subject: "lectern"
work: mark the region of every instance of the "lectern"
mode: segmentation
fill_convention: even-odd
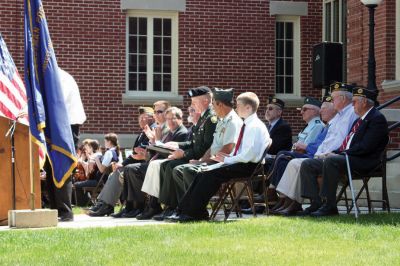
[[[17,122],[14,134],[15,160],[14,168],[15,178],[13,178],[12,173],[11,146],[10,136],[6,137],[5,136],[13,121],[7,118],[0,116],[0,225],[7,225],[8,213],[9,210],[13,209],[15,199],[15,209],[30,209],[30,177],[29,134],[29,127],[21,123]],[[33,172],[35,195],[35,208],[41,208],[41,200],[40,177],[39,164],[38,147],[34,143],[32,146],[32,154]],[[13,197],[14,193],[14,186],[15,188],[15,198]]]

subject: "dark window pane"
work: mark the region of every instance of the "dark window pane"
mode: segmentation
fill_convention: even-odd
[[[142,35],[147,35],[147,18],[139,18],[139,34]]]
[[[131,54],[133,55],[129,55],[129,72],[137,72],[137,55],[135,54]]]
[[[129,90],[132,91],[136,91],[137,89],[137,74],[135,73],[133,74],[129,74]]]
[[[147,89],[147,85],[146,74],[139,74],[139,90],[142,91],[146,91]]]
[[[163,91],[171,91],[171,75],[164,75],[163,78]]]
[[[171,54],[171,38],[165,38],[164,36],[163,43],[163,53],[166,54]]]
[[[147,37],[143,36],[141,37],[139,37],[139,53],[146,53],[147,51]]]
[[[135,36],[130,36],[129,39],[129,53],[137,53],[137,37]]]
[[[276,93],[284,93],[284,88],[283,90],[284,82],[284,78],[279,76],[277,76],[276,79]]]
[[[286,77],[285,88],[285,93],[293,93],[293,77]]]
[[[133,17],[129,18],[129,34],[137,34],[137,19],[136,17]]]
[[[146,55],[139,55],[139,72],[147,72],[146,63]]]
[[[154,72],[157,73],[161,73],[162,69],[162,56],[158,55],[156,55],[152,58],[154,58],[153,64]]]
[[[156,18],[154,20],[154,28],[153,32],[154,30],[154,35],[161,36],[162,34],[162,19]]]
[[[293,41],[286,41],[285,57],[293,57]]]
[[[156,54],[161,54],[162,52],[162,38],[160,37],[154,37],[153,44],[154,47],[152,48],[154,49],[153,53]]]
[[[162,75],[160,74],[154,74],[153,77],[153,91],[160,91],[162,90],[161,83],[162,78],[161,80]]]
[[[163,73],[171,73],[171,56],[163,56]]]
[[[326,12],[325,13],[325,41],[331,41],[331,4],[329,3],[327,3],[325,7]]]
[[[288,75],[293,75],[293,59],[291,58],[287,59],[285,61],[285,74]]]
[[[284,37],[284,23],[280,22],[277,22],[276,25],[276,39],[283,39]]]
[[[163,28],[163,36],[171,36],[171,19],[164,19]]]
[[[286,25],[286,39],[292,40],[293,38],[293,23],[285,23]]]
[[[283,57],[284,55],[284,41],[278,41],[280,40],[276,41],[276,56],[279,57]]]
[[[277,59],[276,60],[276,74],[279,75],[284,75],[284,59],[280,58],[279,58]]]

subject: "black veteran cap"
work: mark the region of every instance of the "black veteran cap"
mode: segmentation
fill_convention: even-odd
[[[322,102],[332,102],[332,97],[328,95],[329,96],[323,96],[322,98]]]
[[[213,89],[212,90],[214,100],[223,102],[224,103],[232,103],[233,99],[233,94],[234,96],[233,89],[228,89],[224,90],[224,89],[215,88]]]
[[[190,89],[188,92],[188,95],[191,97],[195,97],[207,94],[208,93],[210,93],[210,89],[208,87],[204,86],[200,86],[200,87]]]
[[[139,114],[147,113],[148,114],[153,115],[154,113],[154,111],[152,107],[146,107],[143,106],[139,107]]]
[[[340,82],[336,82],[330,85],[330,91],[331,93],[335,91],[346,91],[352,93],[355,86],[353,85]]]
[[[365,97],[366,98],[371,100],[376,101],[377,95],[378,94],[374,91],[368,90],[362,87],[355,87],[353,90],[353,96]]]
[[[277,98],[271,97],[268,100],[268,104],[273,104],[281,108],[282,109],[284,108],[285,104],[285,102]]]

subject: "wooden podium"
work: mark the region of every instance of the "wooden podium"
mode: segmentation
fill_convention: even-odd
[[[23,124],[17,122],[14,136],[15,158],[15,203],[16,209],[30,209],[30,183],[29,144],[29,127]],[[0,225],[7,225],[8,211],[13,208],[13,186],[12,173],[11,150],[11,139],[9,135],[7,138],[5,136],[12,123],[10,119],[0,116]],[[41,208],[41,194],[40,179],[39,162],[38,149],[37,145],[32,144],[33,172],[34,178],[35,200],[35,208]]]

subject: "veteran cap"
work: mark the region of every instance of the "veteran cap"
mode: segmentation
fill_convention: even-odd
[[[332,97],[328,95],[329,96],[323,96],[322,98],[322,102],[332,102]]]
[[[207,94],[208,93],[210,93],[210,89],[208,87],[204,86],[200,86],[200,87],[190,89],[188,92],[188,95],[191,97],[195,97]]]
[[[284,108],[285,104],[285,102],[284,101],[274,97],[270,97],[268,100],[268,104],[273,104],[281,108],[282,109]]]
[[[233,89],[228,89],[224,90],[224,89],[215,88],[213,89],[212,90],[214,100],[223,102],[224,103],[232,103],[233,101]]]
[[[336,82],[330,85],[330,91],[331,93],[335,91],[345,91],[350,92],[352,93],[355,86],[353,85],[340,82]]]
[[[355,87],[353,90],[353,96],[365,97],[366,98],[371,100],[376,101],[377,95],[378,94],[374,91],[366,89],[362,87]]]
[[[154,109],[152,107],[148,107],[142,106],[138,108],[139,110],[139,114],[147,113],[148,114],[153,115],[154,113]]]
[[[319,108],[321,107],[321,103],[318,99],[310,97],[305,97],[303,106],[306,105],[311,105],[315,106]],[[300,111],[303,108],[295,108]]]

